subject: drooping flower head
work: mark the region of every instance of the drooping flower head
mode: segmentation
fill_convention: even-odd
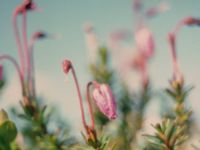
[[[39,31],[37,33],[36,31],[33,35],[33,38],[36,39],[42,39],[46,37],[47,35],[45,32]]]
[[[176,41],[177,35],[180,30],[183,26],[192,26],[196,25],[199,26],[200,24],[200,20],[199,18],[191,17],[187,17],[185,18],[184,18],[179,22],[178,23],[173,31],[168,34],[168,40],[170,47],[172,59],[173,65],[173,80],[177,82],[175,83],[183,84],[183,75],[180,70],[177,59],[176,48]]]
[[[183,24],[191,26],[189,25],[196,25],[200,26],[200,18],[191,17],[187,17],[182,20]]]
[[[110,88],[107,84],[100,84],[96,82],[94,82],[94,86],[93,97],[96,103],[96,104],[102,113],[110,119],[115,119],[117,117],[116,110],[116,101],[112,91]]]
[[[200,18],[197,18],[189,16],[190,17],[186,17],[181,20],[176,26],[173,32],[175,33],[173,34],[176,34],[177,36],[177,34],[182,27],[185,26],[200,26]]]
[[[142,11],[141,10],[143,6],[142,0],[133,0],[133,10],[136,12]]]
[[[16,8],[14,14],[15,15],[21,14],[25,11],[30,11],[37,10],[37,5],[31,0],[24,0],[22,4],[17,7]]]
[[[62,64],[64,73],[68,74],[68,73],[71,68],[71,61],[67,60],[64,60]]]

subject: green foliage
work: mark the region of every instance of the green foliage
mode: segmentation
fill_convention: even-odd
[[[97,81],[101,83],[108,83],[109,85],[112,84],[113,76],[113,72],[109,66],[109,58],[108,60],[109,56],[108,49],[105,47],[100,47],[98,52],[98,56],[100,56],[96,59],[98,59],[96,63],[97,64],[90,64],[90,68],[89,68],[93,78]]]
[[[42,99],[32,99],[30,105],[24,105],[22,102],[20,103],[24,111],[19,113],[14,107],[12,110],[13,114],[20,119],[20,122],[24,123],[21,127],[21,131],[24,137],[27,144],[26,147],[28,147],[28,149],[43,149],[48,146],[49,149],[59,149],[63,150],[67,149],[77,142],[76,141],[75,139],[69,135],[69,126],[64,123],[56,114],[55,109],[51,109],[41,103]],[[49,125],[51,121],[51,123],[55,122],[57,127],[53,132]]]
[[[161,150],[173,150],[180,149],[180,147],[189,137],[189,133],[191,122],[190,115],[191,117],[192,112],[186,108],[185,107],[185,103],[187,95],[188,95],[192,88],[184,88],[184,86],[183,82],[179,82],[173,79],[170,83],[170,88],[169,88],[165,90],[168,95],[172,98],[175,104],[174,113],[175,115],[170,118],[172,119],[164,119],[162,123],[163,124],[156,124],[154,127],[156,131],[155,135],[146,135],[147,139],[151,145],[146,146],[145,150],[148,150],[150,146],[151,147],[150,149],[154,147]]]
[[[3,110],[1,110],[0,113],[0,148],[7,150],[10,150],[11,149],[10,145],[12,141],[13,142],[15,139],[17,135],[17,129],[15,125],[12,121],[9,120],[7,113]]]
[[[151,148],[155,147],[160,150],[174,150],[178,149],[181,144],[188,138],[187,134],[185,132],[185,126],[181,126],[176,123],[175,121],[168,119],[164,119],[162,123],[161,124],[157,124],[154,126],[153,126],[156,131],[155,135],[144,135],[146,136],[148,141],[151,145]],[[145,150],[149,150],[149,148],[145,148]]]
[[[88,145],[82,146],[84,145],[80,145],[80,147],[76,149],[86,149],[90,150],[88,149],[95,150],[114,150],[115,146],[115,144],[113,144],[108,136],[104,135],[103,134],[100,138],[96,139],[92,139],[91,137],[86,137],[82,132],[82,135],[85,140],[87,144]]]
[[[0,91],[2,89],[5,84],[5,81],[4,80],[0,80]]]
[[[144,114],[149,102],[153,96],[148,74],[148,60],[151,56],[145,54],[145,50],[142,50],[141,56],[137,54],[139,60],[130,60],[131,65],[130,72],[133,68],[144,74],[140,74],[143,79],[141,83],[142,88],[136,92],[127,88],[123,81],[119,78],[111,64],[110,54],[107,47],[99,47],[96,62],[88,65],[92,76],[92,79],[98,82],[110,84],[117,98],[118,114],[118,120],[112,124],[94,105],[95,128],[84,125],[88,123],[83,123],[86,131],[86,134],[81,133],[86,143],[78,142],[70,133],[70,127],[57,115],[55,115],[55,109],[42,103],[44,101],[38,98],[34,88],[34,65],[33,60],[30,60],[32,52],[30,52],[33,48],[35,41],[30,41],[32,47],[26,49],[27,42],[26,41],[26,11],[36,9],[32,0],[26,0],[16,9],[18,14],[23,13],[22,24],[22,36],[24,36],[22,40],[16,36],[16,40],[19,40],[23,46],[23,50],[27,50],[28,56],[21,61],[26,64],[24,64],[18,68],[22,86],[22,99],[20,103],[22,110],[19,114],[17,107],[12,110],[14,115],[18,120],[20,137],[21,135],[24,140],[22,146],[29,150],[99,150],[131,150],[140,147],[137,140],[137,134],[142,128],[144,121]],[[181,150],[183,144],[190,136],[190,131],[192,123],[191,117],[192,111],[186,107],[186,98],[193,87],[185,87],[182,78],[175,80],[175,76],[171,82],[170,80],[170,87],[165,90],[167,94],[174,101],[174,107],[172,113],[168,117],[162,118],[162,122],[155,125],[152,125],[155,130],[155,134],[151,135],[148,134],[144,135],[148,143],[141,149],[148,150]],[[0,112],[0,150],[19,150],[19,143],[16,142],[17,130],[15,123],[9,120],[7,113],[2,109]],[[136,27],[145,27],[144,20],[140,18],[145,18],[142,13],[142,8],[134,11],[139,18],[138,25],[136,22]],[[194,24],[199,24],[199,19],[189,18],[182,22],[190,25]],[[39,32],[33,40],[37,40],[37,38],[42,38],[47,35]],[[147,39],[146,43],[143,43],[145,48],[146,46],[152,47],[151,39]],[[2,89],[5,83],[5,79],[0,81],[0,90]],[[150,13],[157,13],[162,10],[155,10],[150,8]],[[124,38],[124,34],[119,34],[116,40]],[[138,42],[137,40],[135,44],[136,49],[141,49]],[[90,36],[93,29],[89,28],[86,32]],[[18,66],[17,61],[11,59],[15,66]],[[199,150],[198,146],[192,145],[195,150]],[[175,46],[175,41],[172,41],[172,47]],[[17,22],[12,22],[15,25],[17,26]],[[140,2],[136,6],[139,8]],[[51,127],[52,124],[57,127]],[[108,137],[108,133],[112,135]],[[25,70],[22,69],[25,65]],[[17,19],[13,17],[14,21]],[[147,35],[141,35],[144,36],[140,40]],[[138,32],[139,28],[135,31]],[[137,35],[135,34],[135,40]],[[69,67],[72,67],[70,63]]]
[[[174,111],[175,115],[174,117],[176,121],[179,125],[186,125],[188,133],[189,133],[189,129],[192,121],[190,117],[191,117],[192,111],[189,109],[185,107],[185,105],[186,99],[189,93],[193,88],[194,87],[184,87],[184,86],[183,82],[182,84],[177,83],[177,81],[173,81],[170,83],[171,87],[165,90],[167,93],[172,99],[175,103],[175,106]]]

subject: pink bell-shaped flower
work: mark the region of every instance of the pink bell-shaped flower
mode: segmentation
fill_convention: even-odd
[[[116,110],[116,101],[111,89],[110,88],[107,84],[100,84],[96,82],[94,82],[94,86],[95,86],[93,93],[93,97],[96,103],[96,104],[102,113],[110,119],[115,119],[117,117]]]
[[[147,59],[151,57],[152,57],[152,56],[154,53],[154,48],[155,48],[153,35],[152,34],[148,28],[144,27],[141,28],[136,32],[135,37],[136,45],[139,51],[140,50],[142,52]]]

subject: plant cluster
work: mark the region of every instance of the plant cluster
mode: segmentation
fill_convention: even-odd
[[[86,149],[103,150],[131,150],[135,149],[154,150],[184,150],[188,144],[191,149],[199,149],[198,147],[188,142],[191,136],[193,123],[192,116],[192,111],[187,106],[187,97],[190,93],[192,88],[186,85],[183,74],[180,69],[176,53],[177,37],[182,27],[187,26],[200,26],[200,19],[193,17],[186,17],[179,22],[172,31],[167,34],[169,47],[172,58],[173,73],[168,87],[162,91],[167,96],[173,100],[173,107],[171,112],[161,118],[161,122],[155,122],[152,126],[155,130],[155,134],[143,133],[142,131],[145,120],[145,113],[148,107],[149,102],[156,96],[149,72],[149,66],[151,61],[155,54],[156,44],[153,33],[146,23],[149,19],[152,19],[162,12],[166,11],[169,7],[165,2],[144,10],[144,3],[140,0],[133,0],[133,9],[135,17],[135,24],[133,34],[126,30],[118,30],[110,34],[107,44],[99,43],[98,39],[93,26],[88,23],[84,26],[84,30],[87,48],[90,50],[90,61],[88,65],[91,80],[85,87],[85,97],[82,95],[75,69],[72,62],[68,59],[62,60],[62,69],[66,77],[71,73],[75,84],[76,90],[75,92],[78,96],[81,119],[84,131],[82,132],[83,142],[72,135],[68,126],[63,119],[57,119],[56,112],[56,108],[47,105],[45,100],[40,98],[37,92],[35,84],[34,46],[38,40],[49,38],[54,38],[57,36],[48,34],[42,31],[34,32],[29,41],[27,35],[27,13],[40,10],[33,0],[23,0],[21,4],[13,11],[12,21],[17,48],[19,57],[19,61],[10,55],[4,54],[0,54],[0,62],[5,61],[10,61],[14,66],[18,74],[21,87],[21,98],[19,102],[21,109],[12,107],[11,112],[14,118],[10,118],[4,109],[0,109],[0,150],[22,150],[26,149],[45,150],[82,150]],[[0,92],[2,92],[7,80],[4,71],[4,67],[0,63]],[[133,74],[138,76],[138,86],[134,88],[131,85],[134,84],[130,78]],[[134,38],[134,44],[130,43],[126,45],[131,36]],[[52,122],[56,123],[56,128],[51,129],[50,124]],[[21,28],[18,27],[18,17],[21,17]],[[90,122],[87,121],[86,110],[88,110],[89,118]],[[87,104],[87,108],[84,107],[84,99]]]

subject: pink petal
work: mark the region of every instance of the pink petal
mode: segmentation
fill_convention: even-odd
[[[103,86],[102,84],[100,88],[101,90],[105,95],[105,97],[107,101],[108,107],[110,108],[109,113],[109,115],[108,113],[110,119],[115,119],[117,117],[116,112],[116,101],[114,96],[111,90],[108,85],[103,84]]]
[[[135,37],[136,45],[139,50],[143,52],[143,53],[146,57],[147,58],[153,57],[152,56],[154,53],[154,39],[152,34],[148,28],[142,27],[144,28],[139,29],[136,33]]]
[[[99,87],[94,89],[93,93],[93,97],[98,107],[102,113],[110,119],[115,119],[117,117],[116,112],[116,104],[115,99],[111,90],[108,85],[104,84],[101,84]]]

